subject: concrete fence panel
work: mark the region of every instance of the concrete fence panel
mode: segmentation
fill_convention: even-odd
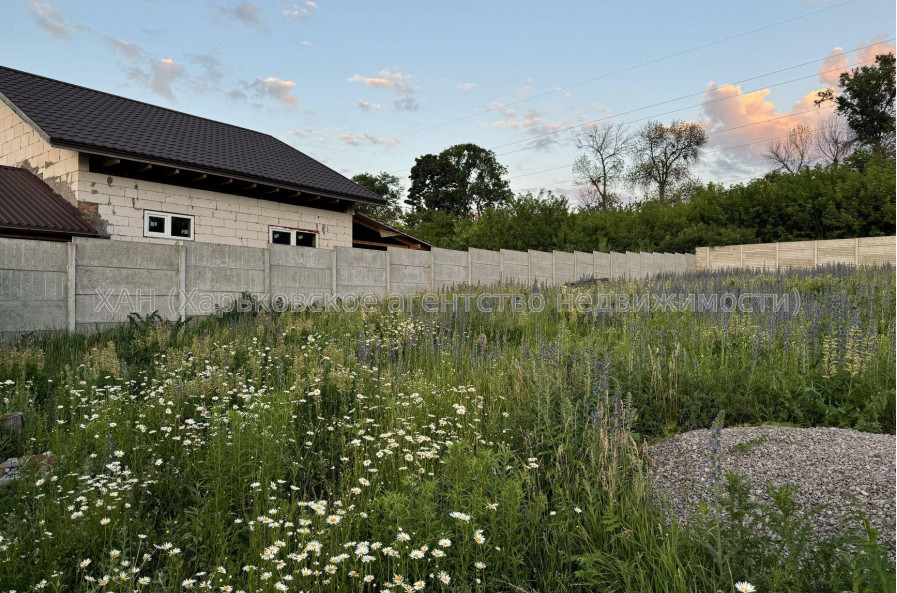
[[[180,294],[179,270],[181,266],[178,246],[171,244],[151,244],[123,241],[119,242],[91,239],[74,239],[73,246],[75,253],[75,329],[81,331],[101,329],[126,321],[130,313],[135,312],[145,316],[154,312],[167,319],[179,318]]]
[[[389,258],[389,292],[395,294],[412,294],[429,290],[432,282],[431,257],[430,252],[394,247],[389,247],[387,251]]]
[[[792,268],[807,268],[815,266],[815,242],[811,241],[805,242],[795,242],[779,244],[778,257],[778,266],[783,269]]]
[[[777,246],[774,244],[766,244],[746,245],[742,246],[742,252],[741,257],[742,263],[742,267],[754,269],[775,270],[777,263]]]
[[[673,256],[673,270],[677,273],[683,273],[689,270],[688,264],[688,260],[686,254],[678,253],[674,253]]]
[[[893,267],[897,262],[895,259],[895,237],[879,237],[863,238],[857,239],[857,261],[858,265],[880,265],[889,264]]]
[[[440,290],[469,282],[468,252],[436,248],[434,247],[431,252],[432,256],[433,276],[433,289]]]
[[[742,254],[742,245],[710,248],[709,257],[709,264],[708,269],[740,268],[742,265],[741,252]]]
[[[549,286],[553,281],[553,257],[552,253],[544,252],[533,250],[528,250],[528,260],[529,278],[528,283],[548,284]]]
[[[69,245],[64,243],[0,238],[0,327],[0,336],[10,338],[25,332],[68,329],[67,317],[68,299],[67,274]]]
[[[575,273],[575,258],[573,253],[554,251],[552,253],[554,269],[554,285],[560,285],[570,283],[577,280]]]
[[[317,249],[309,247],[296,247],[284,245],[270,245],[269,250],[269,273],[271,294],[292,298],[301,296],[306,298],[315,296],[326,298],[332,294],[334,278],[333,273],[333,252],[329,250]]]
[[[584,252],[574,251],[574,274],[577,280],[594,277],[594,255],[590,252]]]
[[[641,252],[638,254],[639,262],[639,266],[641,271],[642,277],[652,277],[655,273],[655,254],[650,252]]]
[[[595,273],[596,278],[606,279],[611,277],[611,271],[610,254],[601,252],[593,252],[593,257]]]
[[[501,278],[501,282],[514,284],[525,285],[529,284],[529,256],[527,252],[502,249],[500,250]]]
[[[626,267],[626,277],[635,279],[644,277],[642,272],[639,253],[626,251],[625,253]]]
[[[268,253],[267,249],[229,245],[223,245],[207,243],[184,242],[186,268],[184,282],[188,297],[185,309],[186,315],[210,314],[210,304],[228,309],[245,293],[256,295],[263,295],[269,293],[267,273],[268,263]]]
[[[816,261],[817,265],[833,264],[856,264],[856,253],[857,239],[842,239],[840,240],[825,240],[816,242]]]
[[[616,279],[625,278],[627,273],[627,265],[625,253],[610,252],[611,272],[611,278]]]
[[[488,250],[472,248],[468,250],[469,259],[470,285],[483,285],[496,284],[501,281],[501,253]]]
[[[388,252],[382,251],[359,249],[339,246],[335,248],[336,270],[336,293],[340,295],[353,294],[360,296],[366,294],[372,294],[385,298],[387,290],[386,276]]]

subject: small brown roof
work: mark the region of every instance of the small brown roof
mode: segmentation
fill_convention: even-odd
[[[81,217],[77,209],[30,171],[16,167],[0,166],[0,233],[7,231],[26,232],[30,234],[47,234],[67,236],[98,236],[98,232]]]

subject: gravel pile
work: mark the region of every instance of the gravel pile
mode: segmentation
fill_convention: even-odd
[[[737,472],[750,482],[753,496],[764,502],[770,502],[764,488],[766,483],[798,485],[795,499],[800,509],[805,511],[816,505],[825,505],[824,510],[811,521],[819,536],[827,537],[837,533],[839,518],[851,505],[850,495],[855,496],[875,527],[881,532],[880,540],[893,544],[895,536],[895,436],[865,433],[852,430],[825,428],[806,429],[771,426],[723,429],[721,434],[722,464],[725,470]],[[653,465],[651,473],[655,487],[666,494],[676,515],[682,519],[702,501],[711,502],[708,429],[681,434],[652,447]]]

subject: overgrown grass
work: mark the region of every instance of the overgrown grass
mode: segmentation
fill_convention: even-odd
[[[893,590],[893,570],[876,535],[857,515],[843,539],[819,542],[793,510],[788,489],[777,490],[769,508],[752,504],[734,479],[718,502],[728,513],[708,512],[687,526],[672,522],[646,480],[646,442],[680,431],[707,427],[723,408],[730,423],[782,422],[894,432],[894,270],[829,268],[810,272],[702,274],[544,291],[549,306],[542,312],[362,312],[235,315],[175,325],[150,318],[99,335],[27,338],[0,353],[0,398],[4,411],[24,411],[26,428],[0,436],[0,458],[50,452],[52,466],[25,465],[22,478],[0,488],[0,591],[53,590],[178,591],[210,587],[220,591],[365,591],[431,589],[451,591],[733,591],[737,581],[748,581],[765,591]],[[576,292],[787,292],[793,288],[802,295],[800,313],[587,313],[556,310],[551,304]],[[747,529],[758,522],[776,529]]]

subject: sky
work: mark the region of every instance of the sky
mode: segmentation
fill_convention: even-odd
[[[637,128],[650,119],[696,121],[707,129],[709,142],[697,174],[703,181],[740,182],[770,170],[761,157],[768,139],[781,136],[798,123],[810,124],[832,113],[814,106],[815,92],[836,83],[838,73],[894,48],[896,14],[894,0],[637,2],[493,0],[442,2],[377,0],[333,2],[329,0],[271,2],[176,0],[0,0],[0,64],[271,134],[344,174],[387,171],[406,180],[415,157],[469,141],[495,151],[515,192],[547,188],[576,196],[572,163],[578,154],[573,140],[583,127],[608,122]]]

